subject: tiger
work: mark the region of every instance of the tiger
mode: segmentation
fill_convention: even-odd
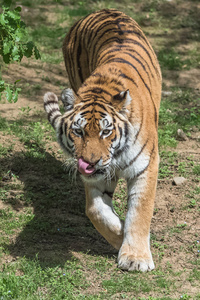
[[[158,118],[161,95],[162,75],[155,52],[137,22],[124,13],[114,9],[105,9],[92,13],[77,21],[71,28],[65,37],[62,50],[66,69],[71,87],[63,90],[61,96],[65,112],[61,113],[58,103],[58,97],[52,92],[47,92],[44,96],[44,106],[48,116],[48,120],[56,131],[58,142],[66,155],[72,159],[75,171],[79,174],[84,186],[86,201],[85,209],[86,215],[100,234],[118,251],[118,267],[123,270],[132,271],[150,271],[155,268],[150,247],[150,227],[154,209],[154,202],[156,190],[159,160],[158,147]],[[123,178],[127,183],[127,209],[125,220],[121,220],[114,209],[112,199],[119,178]]]

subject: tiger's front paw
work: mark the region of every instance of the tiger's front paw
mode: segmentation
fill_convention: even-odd
[[[144,272],[153,270],[155,267],[150,251],[147,251],[150,253],[147,255],[140,255],[142,254],[138,251],[134,250],[132,251],[128,251],[124,252],[120,251],[119,253],[118,262],[118,267],[123,270],[132,271],[139,271]]]

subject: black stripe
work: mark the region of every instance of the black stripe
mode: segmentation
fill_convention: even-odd
[[[126,60],[121,58],[116,58],[110,61],[112,62],[116,62],[120,63],[127,64],[134,68],[138,74],[144,84],[148,91],[150,95],[150,97],[152,101],[154,109],[155,118],[156,128],[157,126],[157,112],[155,104],[152,97],[151,91],[149,87],[145,82],[143,78],[140,74],[135,66]]]
[[[116,46],[113,50],[106,52],[109,53],[112,51],[113,53],[115,49],[120,51],[120,50],[124,48],[124,50],[128,52],[135,53],[141,58],[139,59],[142,59],[147,66],[153,78],[154,78],[154,76],[151,69],[149,65],[142,55],[139,55],[141,54],[137,51],[133,49],[128,46],[124,45],[116,45]],[[105,54],[106,56],[106,53]]]
[[[101,103],[97,103],[99,102],[95,103],[95,106],[99,106],[100,107],[107,112],[108,112],[105,106]]]
[[[57,118],[61,116],[61,114],[59,115],[54,116],[52,120],[51,119],[51,123],[54,129],[55,129],[55,122]]]
[[[69,132],[68,136],[69,140],[73,143],[74,143],[74,141],[71,136]],[[71,147],[70,146],[70,148],[71,148]]]
[[[108,63],[112,62],[116,62],[125,64],[129,65],[133,68],[135,69],[135,70],[138,74],[144,84],[148,91],[151,97],[151,92],[149,87],[145,82],[143,78],[135,66],[128,61],[122,58],[115,58],[115,59],[108,61]]]
[[[131,166],[129,165],[132,165],[141,154],[146,146],[148,142],[148,138],[147,140],[144,144],[140,151],[139,152],[129,163],[130,164],[126,164],[123,168],[121,166],[121,170],[125,170],[127,168]]]
[[[119,149],[120,147],[121,140],[122,136],[122,129],[118,124],[119,136],[119,141],[118,145],[114,148],[111,146],[115,151]],[[113,156],[114,158],[115,156],[115,152]]]
[[[48,120],[51,124],[51,120],[50,119],[52,115],[56,112],[59,112],[59,115],[56,116],[60,116],[61,114],[59,108],[54,108],[48,113],[47,118],[48,116]]]
[[[123,52],[123,54],[127,54],[128,55],[138,62],[142,67],[143,69],[146,73],[149,79],[150,82],[151,80],[149,74],[146,69],[142,62],[137,58],[133,55],[127,52]]]
[[[84,116],[89,113],[91,113],[91,110],[88,110],[83,112],[79,115],[83,117]]]
[[[118,77],[121,77],[126,79],[130,81],[137,87],[139,86],[137,84],[134,80],[134,79],[128,76],[123,73],[122,73],[118,75],[120,76]]]
[[[128,194],[128,202],[129,202],[131,198],[135,197],[137,194],[135,191],[133,194],[132,192],[129,196]]]
[[[80,79],[83,84],[84,79],[83,78],[83,77],[81,65],[81,54],[82,50],[81,43],[81,37],[86,35],[87,34],[87,29],[89,25],[87,24],[90,24],[91,19],[93,19],[93,15],[90,15],[83,18],[81,23],[83,23],[83,22],[88,16],[88,20],[85,23],[82,29],[79,33],[79,40],[77,52],[76,55],[77,53],[77,66],[78,64],[77,68],[79,76]],[[89,67],[89,62],[87,63],[88,67]],[[87,60],[88,62],[88,58],[87,56]],[[84,32],[85,30],[86,32]],[[88,51],[87,53],[89,53]]]
[[[155,144],[153,144],[153,147],[150,154],[150,159],[148,165],[142,170],[137,174],[137,178],[138,177],[144,173],[146,171],[150,164],[152,158],[152,154],[153,154],[155,148]]]
[[[129,131],[128,128],[128,124],[126,121],[124,124],[124,127],[125,125],[124,130],[126,139],[125,140],[124,146],[120,149],[114,153],[114,156],[115,158],[120,155],[125,151],[129,149],[129,145],[127,144],[129,139],[129,134],[128,136]]]
[[[67,136],[68,125],[65,121],[65,135]]]
[[[94,103],[88,103],[84,105],[83,105],[81,109],[82,110],[83,110],[91,106],[94,106]]]
[[[105,113],[101,112],[99,112],[101,117],[104,118],[107,116]]]
[[[124,122],[124,127],[125,137],[127,137],[129,133],[128,123],[126,122]]]
[[[76,91],[74,83],[75,81],[75,70],[74,65],[73,58],[75,51],[76,42],[78,30],[80,26],[81,22],[82,24],[82,19],[78,21],[77,21],[73,27],[71,29],[67,36],[67,38],[64,42],[67,44],[70,40],[72,42],[73,40],[73,48],[71,44],[70,50],[65,51],[66,54],[68,54],[67,57],[67,62],[69,65],[69,69],[66,64],[66,69],[67,69],[70,82],[72,89]],[[63,47],[64,49],[64,46],[67,47],[67,45],[63,45]],[[73,34],[73,38],[72,36]]]
[[[58,101],[54,100],[56,101],[52,100],[47,101],[49,102],[44,102],[44,107],[52,104],[57,104],[58,106]]]
[[[139,42],[133,39],[121,39],[118,37],[114,36],[114,37],[109,38],[104,41],[100,46],[96,52],[99,53],[99,50],[106,45],[113,42],[117,42],[120,45],[124,43],[124,45],[127,44],[131,44],[136,45],[143,49],[149,58],[153,67],[158,75],[158,71],[154,64],[150,55],[146,48]],[[95,51],[95,47],[94,45],[94,49],[93,54]],[[151,50],[150,48],[151,52],[154,52]]]
[[[77,59],[76,57],[77,61],[77,69],[81,83],[83,83],[84,79],[83,81],[83,77],[81,65],[81,53],[82,51],[81,44],[80,40],[79,40],[77,52]]]
[[[99,19],[96,15],[95,18],[93,18],[94,23],[92,25],[91,23],[88,25],[91,25],[90,29],[90,33],[88,37],[88,41],[89,43],[91,39],[93,34],[96,35],[96,32],[94,28],[96,24],[97,25],[97,29],[100,27],[98,27],[100,22],[103,21],[105,21],[106,18],[107,20],[107,16],[103,15],[104,14],[99,14]],[[91,44],[90,46],[88,43],[88,48],[90,49]],[[93,43],[93,38],[92,41]],[[104,23],[106,22],[102,22]],[[109,16],[110,18],[110,15]]]
[[[69,154],[70,152],[69,151],[65,146],[63,142],[62,136],[63,134],[63,126],[64,120],[62,117],[59,128],[58,140],[64,150],[66,150]]]
[[[87,89],[87,90],[82,92],[81,94],[84,94],[90,92],[97,94],[105,93],[106,94],[110,96],[112,96],[109,92],[104,89],[97,87],[93,87],[95,88]]]

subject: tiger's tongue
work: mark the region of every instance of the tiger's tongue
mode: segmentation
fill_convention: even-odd
[[[87,176],[91,174],[95,171],[95,168],[90,166],[90,164],[85,161],[81,158],[78,161],[78,169],[81,174]]]

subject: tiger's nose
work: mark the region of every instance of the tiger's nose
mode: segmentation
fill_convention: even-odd
[[[101,160],[99,159],[95,161],[91,159],[90,162],[87,162],[91,165],[89,166],[93,166],[93,167],[98,164],[98,162]]]

